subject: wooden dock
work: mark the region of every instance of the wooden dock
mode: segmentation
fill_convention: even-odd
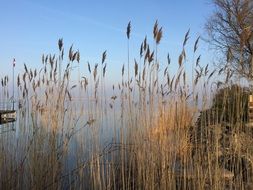
[[[17,121],[16,120],[16,110],[0,110],[0,125],[3,124],[13,122]]]

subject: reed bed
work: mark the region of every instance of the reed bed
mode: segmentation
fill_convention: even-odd
[[[70,82],[75,73],[73,69],[80,64],[80,52],[71,46],[68,52],[64,51],[63,38],[58,41],[59,53],[42,56],[42,66],[38,69],[29,68],[24,64],[24,72],[17,75],[16,87],[19,100],[16,104],[18,115],[17,121],[13,127],[14,131],[2,132],[0,136],[0,189],[227,189],[246,189],[251,187],[252,174],[252,151],[250,147],[243,145],[251,142],[252,132],[246,125],[248,119],[245,115],[243,110],[247,110],[247,98],[242,98],[242,92],[239,87],[232,91],[236,94],[230,102],[228,93],[221,93],[219,97],[222,101],[211,101],[210,88],[216,83],[216,90],[223,89],[230,89],[232,75],[224,68],[218,71],[209,69],[208,65],[202,65],[198,53],[199,37],[195,42],[192,52],[197,58],[188,63],[186,59],[187,51],[186,47],[190,34],[189,30],[185,35],[181,52],[176,63],[172,63],[168,54],[167,63],[162,63],[158,58],[158,49],[163,35],[163,31],[156,20],[153,29],[153,38],[150,43],[145,37],[141,44],[138,58],[132,62],[130,58],[131,22],[127,27],[127,64],[122,66],[122,79],[113,84],[111,93],[107,90],[107,51],[101,53],[101,62],[95,64],[87,63],[87,76],[83,76],[82,71],[78,70],[78,82]],[[10,100],[8,76],[2,78],[0,97],[4,101]],[[221,76],[223,72],[228,73],[224,82],[214,80],[213,76]],[[192,64],[193,77],[185,70],[185,63]],[[169,71],[172,64],[178,64],[178,69],[173,76]],[[10,127],[12,123],[0,128]],[[3,108],[9,107],[5,104]]]

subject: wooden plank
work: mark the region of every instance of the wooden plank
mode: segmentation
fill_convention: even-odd
[[[253,95],[249,95],[249,102],[252,103],[253,101]]]
[[[0,125],[14,122],[17,120],[15,119],[7,119],[3,120],[0,120]]]
[[[0,110],[0,116],[2,114],[11,113],[15,113],[17,111],[13,110]]]

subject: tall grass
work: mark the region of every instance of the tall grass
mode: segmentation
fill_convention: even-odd
[[[185,36],[181,53],[178,58],[178,71],[172,76],[169,72],[171,62],[168,54],[168,64],[164,65],[164,70],[160,68],[161,63],[158,58],[159,43],[162,39],[163,33],[162,27],[156,22],[153,29],[153,36],[154,50],[150,45],[146,37],[141,44],[139,58],[132,63],[129,57],[130,51],[129,47],[131,28],[130,22],[127,28],[127,71],[124,64],[121,71],[122,79],[113,85],[111,95],[106,88],[107,68],[106,51],[102,53],[101,64],[87,64],[88,75],[79,77],[76,83],[71,82],[73,75],[72,71],[75,64],[80,64],[80,53],[71,46],[66,59],[62,38],[58,43],[59,51],[58,55],[42,55],[42,67],[38,69],[31,69],[24,65],[24,72],[19,74],[17,78],[18,100],[17,112],[18,118],[15,132],[2,133],[0,137],[0,189],[201,189],[250,188],[252,152],[250,147],[243,147],[245,143],[251,142],[251,129],[247,129],[240,117],[242,111],[245,107],[245,101],[241,100],[239,90],[233,92],[237,95],[233,100],[232,109],[226,107],[229,94],[224,93],[220,95],[222,104],[213,104],[212,109],[199,113],[199,110],[205,110],[210,103],[209,89],[214,76],[220,75],[222,72],[209,71],[208,65],[202,66],[200,62],[200,55],[196,60],[192,60],[192,68],[195,72],[190,89],[190,76],[185,69],[186,57],[186,46],[190,35],[188,30]],[[1,98],[5,101],[9,99],[8,90],[8,77],[3,77],[1,91]],[[199,37],[194,44],[193,53],[197,54]],[[225,108],[234,112],[225,116],[230,119],[224,120]],[[231,77],[229,73],[223,85],[228,85]],[[249,169],[244,173],[246,163]],[[231,118],[238,116],[236,122]],[[231,145],[225,147],[226,142]]]

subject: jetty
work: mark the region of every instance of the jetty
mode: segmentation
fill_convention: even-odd
[[[11,122],[15,122],[16,120],[16,110],[0,110],[0,125],[3,124],[9,123]]]
[[[245,125],[248,127],[253,127],[253,95],[251,94],[250,93],[248,100],[248,120],[249,120],[247,124]]]

